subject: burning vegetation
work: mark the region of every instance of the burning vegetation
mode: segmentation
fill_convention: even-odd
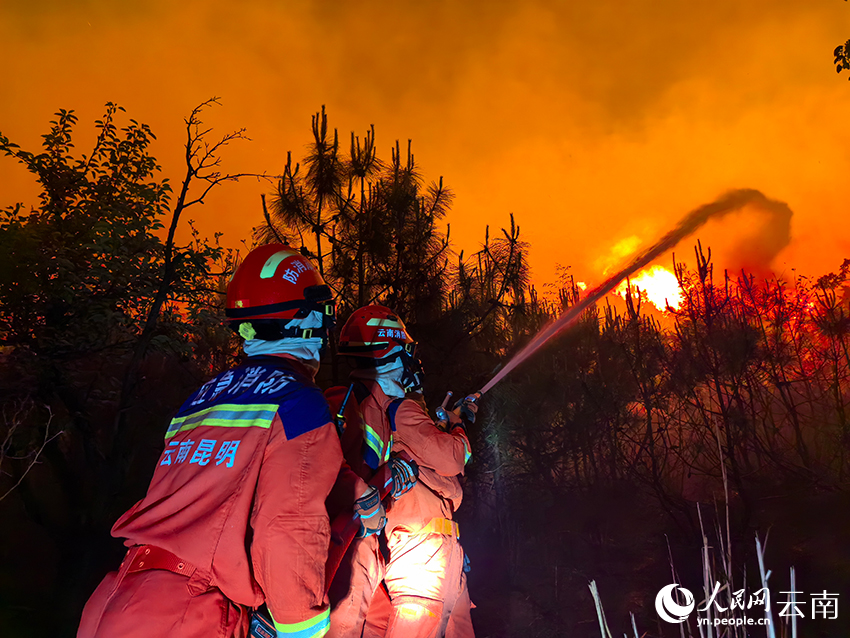
[[[640,271],[636,276],[632,277],[617,287],[615,292],[625,299],[630,294],[646,300],[653,304],[658,310],[664,311],[671,307],[674,311],[681,306],[682,295],[679,281],[675,274],[662,266],[656,265]]]

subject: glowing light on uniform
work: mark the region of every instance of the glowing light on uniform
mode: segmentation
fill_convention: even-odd
[[[415,589],[423,594],[439,599],[443,586],[448,564],[449,552],[439,549],[441,542],[436,535],[442,533],[442,530],[435,530],[432,525],[427,531],[432,532],[427,536],[423,537],[430,540],[425,541],[434,551],[407,553],[407,549],[419,543],[416,539],[406,540],[404,545],[400,547],[399,551],[404,558],[396,561],[393,567],[393,580],[407,581],[416,584]],[[413,609],[422,608],[417,605],[412,605]],[[423,530],[417,530],[421,534]]]
[[[675,275],[662,266],[655,265],[641,271],[628,282],[624,281],[615,289],[616,293],[625,298],[629,283],[635,295],[634,289],[638,289],[655,306],[661,310],[666,310],[667,305],[675,309],[680,307],[682,300],[682,293]]]
[[[414,622],[418,621],[427,615],[433,617],[437,616],[434,612],[418,604],[412,603],[406,603],[399,606],[398,613],[400,617],[409,622]]]

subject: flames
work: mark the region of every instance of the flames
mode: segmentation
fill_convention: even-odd
[[[641,295],[645,297],[660,310],[666,310],[667,306],[677,309],[681,306],[682,294],[676,277],[670,270],[658,265],[654,265],[641,271],[627,282],[623,282],[615,289],[616,293],[625,298],[629,283],[633,290],[632,295],[636,294],[634,289],[638,289]]]
[[[660,265],[653,265],[641,270],[627,281],[623,281],[613,292],[625,298],[630,283],[633,295],[639,294],[661,311],[665,311],[668,306],[674,309],[678,309],[682,302],[682,295],[678,282],[674,273]],[[632,235],[621,240],[611,247],[610,251],[596,260],[595,266],[605,277],[616,267],[621,267],[624,261],[631,259],[643,244],[643,240],[637,235]]]
[[[616,294],[624,298],[626,297],[628,286],[631,285],[633,295],[639,295],[663,312],[668,308],[679,309],[683,301],[680,286],[674,273],[661,265],[653,265],[639,271],[627,280],[622,281],[611,294]],[[608,252],[595,260],[594,267],[604,277],[609,276],[614,269],[618,269],[631,260],[644,244],[643,240],[637,235],[632,235],[622,239],[612,246]],[[583,292],[588,286],[583,282],[576,282],[576,286]]]

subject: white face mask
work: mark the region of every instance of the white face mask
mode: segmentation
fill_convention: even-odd
[[[243,345],[243,349],[246,355],[252,356],[286,354],[296,358],[314,370],[318,370],[321,356],[322,342],[322,337],[312,337],[307,339],[295,337],[290,337],[278,340],[246,339]],[[311,311],[308,316],[300,319],[293,319],[283,327],[303,329],[322,327],[323,315],[317,311]]]
[[[389,363],[373,368],[359,368],[352,371],[351,375],[356,378],[370,379],[376,381],[387,396],[394,398],[403,398],[405,394],[401,380],[403,373],[403,363],[398,357]]]

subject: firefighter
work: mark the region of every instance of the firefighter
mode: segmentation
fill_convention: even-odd
[[[358,366],[353,375],[367,383],[372,398],[388,418],[392,440],[389,447],[394,453],[404,453],[418,465],[418,479],[407,492],[389,501],[385,531],[389,553],[384,580],[392,605],[387,636],[406,638],[442,636],[449,630],[456,636],[472,636],[463,552],[458,541],[458,525],[451,519],[462,500],[462,489],[458,479],[471,455],[468,438],[459,415],[461,408],[473,416],[477,408],[473,396],[463,401],[456,411],[448,412],[446,430],[440,429],[428,415],[422,395],[422,371],[415,352],[416,345],[401,319],[389,309],[381,306],[368,306],[355,311],[340,334],[339,352],[352,358]],[[386,453],[385,440],[371,442],[375,454]]]
[[[77,638],[167,636],[171,638],[246,636],[251,609],[266,603],[279,637],[325,636],[329,625],[329,609],[325,591],[325,566],[330,536],[325,501],[343,463],[340,445],[325,398],[313,382],[322,351],[335,320],[330,291],[311,262],[286,245],[272,244],[251,251],[236,271],[227,289],[226,314],[229,325],[244,338],[245,362],[213,378],[192,394],[179,410],[165,433],[165,444],[146,496],[117,521],[111,535],[125,538],[128,551],[118,571],[108,574],[87,602]],[[360,513],[367,517],[377,507]]]
[[[389,464],[392,483],[388,496],[398,498],[413,486],[416,480],[416,466],[397,456],[391,456],[392,432],[387,410],[393,398],[403,396],[400,388],[388,387],[386,393],[371,372],[358,368],[350,374],[350,385],[330,388],[325,394],[332,411],[344,427],[341,434],[342,449],[346,463],[363,481],[371,481],[383,466]],[[341,562],[329,589],[331,607],[329,638],[361,638],[373,595],[377,592],[384,575],[385,561],[380,548],[379,536],[365,530],[350,545]],[[372,313],[369,307],[354,313],[341,330],[341,340],[346,343],[350,342],[353,332],[356,340],[361,320],[380,319],[381,313]],[[352,492],[347,484],[351,479],[342,474],[329,499],[329,512],[350,511],[350,505],[339,492]],[[377,350],[372,353],[379,357],[388,353],[390,348],[385,351]],[[340,354],[350,354],[345,346]]]

